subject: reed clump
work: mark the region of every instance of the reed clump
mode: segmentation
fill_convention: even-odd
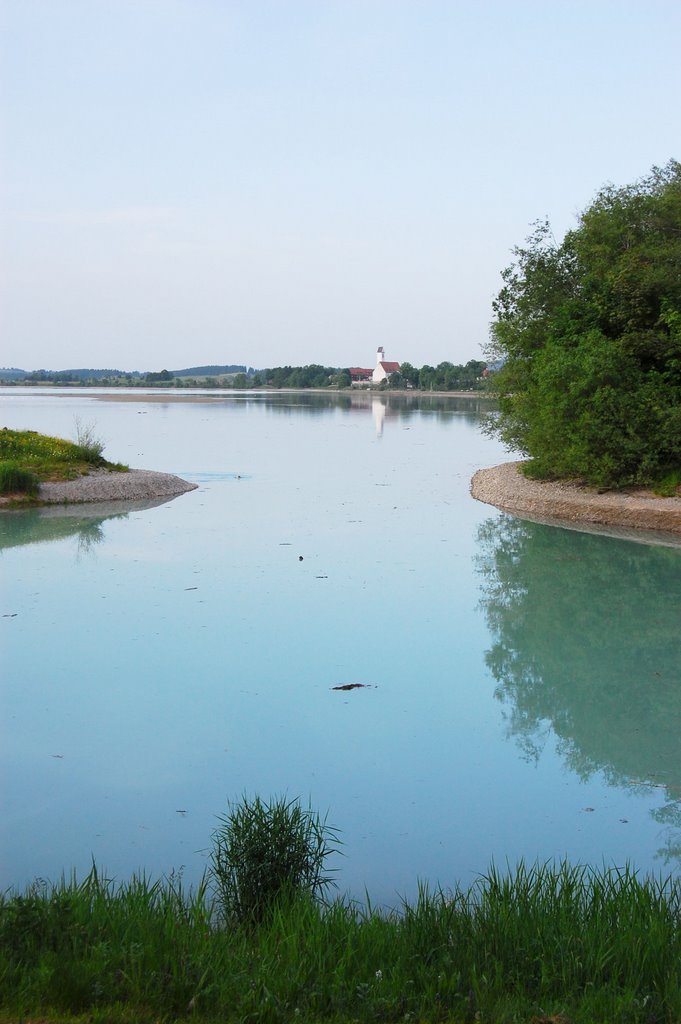
[[[280,905],[304,896],[319,900],[334,878],[325,869],[325,862],[338,848],[338,831],[310,807],[302,807],[299,800],[280,796],[266,801],[257,796],[250,798],[245,794],[239,801],[229,804],[227,813],[219,818],[219,827],[214,831],[209,873],[221,915],[226,923],[258,925]]]
[[[92,1021],[175,1021],[180,1020],[280,1022],[361,1021],[549,1022],[672,1022],[681,1020],[681,882],[672,878],[639,877],[633,869],[598,870],[561,863],[517,867],[504,873],[492,868],[470,888],[431,892],[422,886],[417,900],[388,912],[342,899],[324,904],[307,893],[275,904],[255,925],[224,918],[207,882],[187,891],[178,876],[155,882],[141,876],[119,884],[94,869],[81,882],[73,878],[51,885],[38,881],[22,893],[6,892],[0,901],[0,1019],[64,1020],[79,1014]]]
[[[10,460],[0,461],[0,494],[25,494],[32,497],[37,495],[39,487],[38,477],[32,472],[21,467],[16,461]]]

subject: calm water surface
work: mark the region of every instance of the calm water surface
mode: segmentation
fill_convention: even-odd
[[[173,472],[197,482],[200,489],[166,503],[3,514],[0,518],[2,693],[0,885],[4,887],[97,864],[119,878],[141,868],[155,876],[182,867],[189,882],[200,878],[216,815],[243,792],[308,797],[343,832],[344,856],[336,860],[340,890],[388,904],[415,894],[418,880],[446,886],[471,880],[491,864],[563,857],[599,865],[631,861],[643,870],[678,871],[681,848],[681,550],[525,522],[473,501],[467,492],[472,471],[509,457],[481,433],[475,400],[334,401],[326,396],[246,395],[187,401],[119,401],[85,392],[52,394],[5,388],[0,393],[3,424],[73,437],[76,418],[96,425],[109,457],[137,467]],[[355,682],[366,686],[346,693],[332,687]]]

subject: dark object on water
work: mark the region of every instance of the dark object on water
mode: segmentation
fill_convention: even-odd
[[[299,555],[299,561],[303,562],[303,556],[301,555]]]
[[[349,691],[358,688],[370,688],[370,684],[352,683],[344,684],[332,687],[331,689],[338,691]]]

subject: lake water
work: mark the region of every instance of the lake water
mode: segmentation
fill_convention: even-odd
[[[469,498],[469,478],[476,469],[510,457],[480,429],[477,400],[237,394],[174,400],[135,392],[131,402],[89,391],[53,393],[0,388],[3,425],[74,437],[76,420],[94,424],[110,458],[195,480],[200,489],[154,507],[118,506],[6,513],[0,516],[2,692],[0,887],[89,868],[92,860],[116,878],[142,868],[155,877],[182,867],[188,882],[200,878],[217,815],[242,794],[302,796],[341,830],[344,856],[335,858],[340,892],[390,905],[415,894],[418,880],[441,885],[466,884],[490,865],[559,858],[677,873],[681,846],[681,550],[522,521]],[[365,685],[350,692],[332,689],[349,682]]]

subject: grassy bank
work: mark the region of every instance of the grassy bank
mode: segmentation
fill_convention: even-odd
[[[93,871],[86,880],[34,885],[22,894],[6,893],[0,904],[0,1020],[66,1020],[77,1014],[89,1021],[328,1021],[587,1022],[669,1022],[681,1020],[681,883],[638,877],[631,871],[595,871],[566,865],[519,868],[504,876],[493,869],[468,891],[422,893],[417,902],[389,914],[339,901],[325,905],[303,897],[281,903],[259,924],[226,923],[205,884],[186,892],[177,878],[154,883],[141,878],[117,885]]]
[[[0,430],[0,495],[9,495],[29,502],[37,497],[39,486],[42,482],[74,479],[95,469],[107,469],[111,471],[126,471],[128,467],[120,464],[108,462],[103,456],[104,445],[94,434],[92,428],[77,424],[78,439],[74,442],[30,431],[11,430],[5,427]]]

